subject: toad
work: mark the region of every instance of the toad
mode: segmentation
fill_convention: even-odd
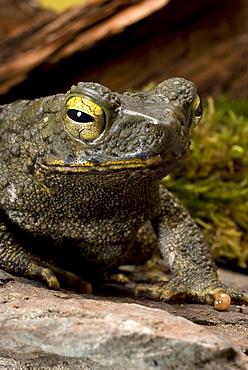
[[[150,293],[152,297],[166,301],[188,298],[203,303],[213,304],[218,310],[226,309],[231,302],[248,303],[248,294],[223,285],[218,279],[215,265],[211,257],[210,250],[198,227],[177,199],[158,182],[179,166],[189,153],[191,132],[201,117],[201,103],[194,84],[182,78],[173,78],[164,81],[150,91],[118,94],[97,83],[84,82],[72,87],[66,94],[59,94],[31,101],[21,100],[1,106],[0,187],[0,267],[6,271],[34,279],[43,279],[51,289],[59,289],[61,281],[77,286],[81,292],[90,293],[95,276],[112,266],[117,266],[139,250],[144,257],[149,255],[148,250],[158,247],[174,277],[168,282],[137,285],[136,294]],[[142,245],[146,246],[142,252]]]

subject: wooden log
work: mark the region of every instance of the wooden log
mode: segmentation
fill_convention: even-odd
[[[93,47],[98,42],[115,34],[122,32],[125,28],[165,6],[171,0],[157,0],[152,2],[149,0],[115,0],[111,1],[105,0],[92,0],[77,7],[72,8],[59,15],[51,15],[37,20],[29,21],[25,28],[22,26],[9,34],[0,44],[0,94],[6,93],[10,88],[23,81],[27,76],[30,71],[45,62],[52,64],[59,63],[62,59],[67,58],[75,53],[84,51]]]
[[[244,0],[225,0],[193,0],[189,3],[185,0],[90,0],[59,14],[45,11],[37,13],[34,17],[28,16],[27,22],[20,22],[0,39],[0,84],[1,104],[19,98],[33,98],[64,91],[78,81],[96,81],[120,92],[129,88],[138,89],[152,81],[156,83],[164,79],[175,76],[182,76],[195,82],[199,91],[203,97],[228,92],[235,96],[248,96],[248,86],[246,82],[248,77],[247,48],[246,36],[248,32],[247,18],[248,14],[248,3]],[[24,2],[28,0],[9,0],[13,3]]]

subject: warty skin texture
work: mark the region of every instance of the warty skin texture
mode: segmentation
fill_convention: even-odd
[[[81,83],[72,87],[66,95],[60,94],[31,101],[22,100],[1,107],[0,196],[1,213],[0,236],[0,267],[11,273],[19,274],[32,278],[45,280],[50,288],[58,289],[60,281],[75,285],[83,292],[91,292],[91,286],[87,281],[94,282],[94,274],[127,260],[142,238],[140,228],[151,235],[152,226],[157,237],[151,236],[150,255],[156,243],[175,277],[167,284],[137,285],[136,294],[147,292],[156,299],[172,300],[189,297],[194,300],[214,304],[217,309],[226,309],[230,303],[230,296],[234,302],[248,302],[247,295],[224,286],[218,279],[215,266],[211,258],[209,248],[199,230],[187,212],[173,196],[157,182],[178,167],[189,154],[191,129],[200,121],[200,101],[193,84],[183,79],[175,78],[164,81],[154,89],[146,92],[118,94],[96,83]]]

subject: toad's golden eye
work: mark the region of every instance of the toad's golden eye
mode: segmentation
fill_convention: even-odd
[[[87,99],[84,97],[75,96],[68,99],[65,106],[65,110],[64,123],[66,128],[71,135],[77,139],[86,140],[90,140],[98,138],[102,132],[104,128],[105,124],[105,116],[104,112],[101,107],[92,101]]]
[[[199,95],[197,94],[192,104],[191,119],[192,126],[195,127],[199,122],[202,116],[202,111],[203,113],[201,101]]]

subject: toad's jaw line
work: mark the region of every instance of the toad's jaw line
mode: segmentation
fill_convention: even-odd
[[[128,160],[107,162],[101,163],[85,162],[78,164],[79,163],[71,164],[66,164],[62,161],[54,161],[48,164],[43,163],[39,163],[39,167],[42,169],[48,170],[52,172],[56,171],[57,172],[87,172],[90,170],[95,170],[99,171],[110,170],[133,169],[143,169],[150,166],[155,165],[160,165],[164,163],[164,159],[159,155],[145,160],[139,159]]]

